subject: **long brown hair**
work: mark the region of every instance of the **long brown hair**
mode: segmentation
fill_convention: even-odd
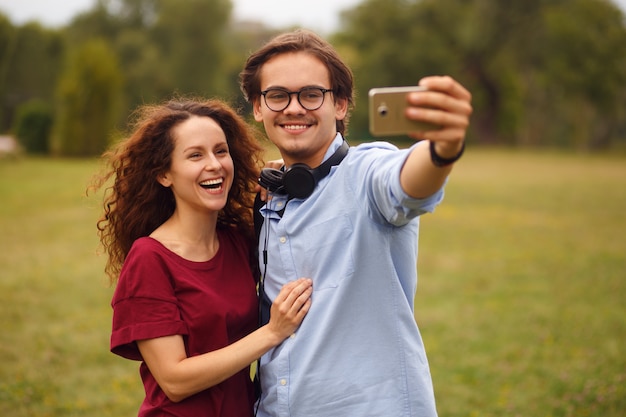
[[[234,179],[226,206],[218,214],[217,228],[233,227],[237,229],[253,242],[252,214],[251,210],[254,198],[254,188],[262,162],[261,155],[263,149],[257,141],[257,131],[246,123],[230,106],[219,100],[176,99],[159,105],[147,105],[139,107],[134,113],[135,119],[131,135],[113,147],[102,156],[107,164],[105,171],[95,177],[90,189],[98,190],[113,177],[113,184],[106,188],[103,202],[104,212],[97,225],[101,243],[109,256],[105,269],[112,283],[116,281],[124,261],[134,241],[150,234],[173,214],[175,207],[175,200],[171,189],[158,183],[157,178],[169,170],[175,144],[172,132],[174,127],[192,116],[209,117],[218,123],[224,132],[235,167]]]
[[[353,77],[352,71],[342,60],[334,48],[326,41],[311,31],[299,29],[298,30],[278,35],[272,39],[248,58],[239,76],[240,80],[240,87],[247,101],[252,103],[259,98],[261,93],[260,78],[261,67],[271,58],[281,54],[295,52],[306,52],[318,58],[328,69],[332,88],[335,99],[343,99],[347,100],[349,110],[354,106]],[[349,112],[344,119],[336,121],[337,131],[343,135],[346,134],[349,116]]]

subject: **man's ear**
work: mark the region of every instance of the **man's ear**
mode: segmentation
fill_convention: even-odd
[[[253,112],[254,118],[256,122],[261,122],[264,120],[263,119],[261,111],[261,101],[260,97],[253,101]]]
[[[346,117],[348,109],[348,100],[344,98],[338,98],[340,99],[335,99],[335,112],[336,110],[335,116],[336,120],[342,120]]]

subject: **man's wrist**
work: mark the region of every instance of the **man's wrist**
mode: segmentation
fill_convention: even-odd
[[[430,141],[429,146],[431,160],[434,165],[438,167],[442,167],[450,165],[460,159],[464,152],[465,148],[465,141],[462,142],[461,149],[457,153],[457,154],[451,157],[442,157],[436,152],[435,143],[434,141]]]

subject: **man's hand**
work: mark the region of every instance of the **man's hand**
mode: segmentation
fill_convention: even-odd
[[[447,76],[429,76],[420,80],[419,85],[428,89],[428,91],[410,93],[407,98],[409,105],[406,110],[406,116],[411,119],[432,123],[442,126],[441,129],[421,132],[412,132],[409,136],[415,139],[426,139],[434,142],[437,154],[443,158],[451,158],[458,154],[462,147],[469,124],[469,119],[473,110],[471,104],[471,93],[451,77]]]

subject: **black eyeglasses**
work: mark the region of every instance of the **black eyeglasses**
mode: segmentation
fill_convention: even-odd
[[[276,112],[280,112],[286,109],[290,104],[292,95],[297,95],[297,99],[300,105],[305,109],[311,111],[319,109],[324,104],[325,93],[334,91],[331,89],[327,89],[316,87],[306,87],[298,91],[293,92],[280,88],[272,88],[262,91],[261,94],[264,98],[266,104],[269,109]]]

